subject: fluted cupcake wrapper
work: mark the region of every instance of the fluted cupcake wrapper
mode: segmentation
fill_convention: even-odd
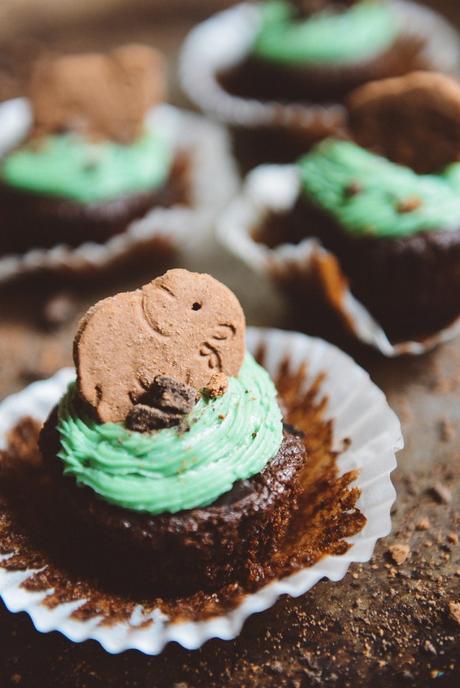
[[[258,273],[274,281],[277,285],[297,283],[308,290],[309,280],[319,263],[326,263],[330,254],[316,238],[306,238],[297,244],[284,244],[271,248],[253,239],[253,232],[270,212],[287,212],[294,206],[300,191],[300,181],[296,165],[261,165],[248,174],[240,195],[236,197],[220,217],[217,223],[217,237],[230,251]],[[392,342],[382,327],[367,309],[351,292],[348,288],[341,285],[341,291],[327,297],[328,304],[339,314],[349,331],[359,340],[377,349],[385,356],[392,357],[409,354],[420,355],[432,349],[439,344],[452,339],[460,334],[460,317],[447,327],[420,340]]]
[[[387,535],[391,529],[390,510],[396,495],[389,475],[396,466],[395,454],[403,445],[399,421],[388,405],[384,395],[371,381],[368,374],[337,348],[321,340],[297,333],[270,329],[250,328],[248,332],[248,348],[253,352],[264,349],[264,364],[275,379],[282,362],[287,360],[292,371],[304,370],[300,385],[306,389],[323,373],[319,393],[328,399],[326,418],[333,420],[335,449],[340,452],[338,468],[341,475],[349,471],[357,471],[356,485],[361,492],[357,506],[367,519],[362,531],[347,540],[351,545],[344,555],[325,556],[316,563],[282,579],[274,580],[257,591],[246,594],[229,612],[200,621],[184,618],[180,621],[172,621],[159,608],[146,613],[140,604],[135,608],[129,620],[106,625],[100,616],[82,620],[71,615],[86,601],[79,599],[50,608],[44,600],[52,591],[31,592],[20,585],[35,571],[10,572],[3,568],[0,559],[0,593],[5,604],[12,612],[26,611],[38,630],[44,632],[59,631],[75,643],[94,638],[109,652],[118,653],[128,649],[135,649],[150,655],[159,654],[168,642],[175,641],[189,649],[197,649],[210,638],[232,639],[237,636],[247,618],[272,606],[281,595],[288,594],[295,597],[306,593],[323,577],[335,582],[343,578],[352,562],[367,562],[371,557],[377,540]],[[65,390],[74,373],[72,369],[64,369],[48,380],[32,384],[21,392],[9,397],[0,404],[0,449],[5,449],[7,432],[25,415],[43,421]],[[344,450],[344,440],[349,439]]]
[[[216,14],[193,29],[184,43],[179,66],[182,85],[189,98],[207,114],[230,126],[247,128],[262,127],[291,128],[305,131],[320,119],[323,127],[332,131],[342,123],[344,116],[344,108],[337,104],[328,105],[269,102],[235,96],[227,92],[219,82],[218,74],[236,65],[248,55],[260,22],[260,7],[253,3],[242,3],[237,6]],[[435,12],[408,0],[394,0],[394,4],[400,17],[402,34],[410,38],[423,40],[425,44],[425,56],[435,70],[456,74],[460,68],[460,47],[457,33],[445,19]]]
[[[0,284],[14,277],[42,270],[75,274],[82,273],[86,274],[106,268],[127,256],[146,247],[158,246],[168,255],[182,252],[195,245],[209,234],[216,216],[235,194],[239,183],[238,176],[230,154],[227,134],[222,128],[200,116],[169,105],[163,104],[152,109],[147,115],[146,126],[164,134],[171,141],[175,151],[188,154],[190,161],[190,204],[167,207],[155,207],[142,218],[131,222],[125,231],[112,237],[104,243],[86,242],[74,248],[63,244],[47,249],[31,247],[29,251],[19,254],[0,256]],[[31,118],[30,108],[27,100],[21,98],[0,103],[0,158],[23,140],[30,126]],[[2,231],[7,232],[9,227],[4,227]],[[220,183],[209,183],[217,179]]]

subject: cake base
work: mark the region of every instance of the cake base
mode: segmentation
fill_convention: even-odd
[[[317,64],[307,65],[297,64],[285,65],[262,59],[250,54],[243,62],[219,74],[219,81],[226,91],[240,97],[258,99],[264,101],[279,101],[289,103],[315,103],[326,104],[343,102],[351,91],[367,82],[405,74],[413,71],[431,68],[422,54],[425,46],[422,40],[407,36],[398,39],[388,50],[370,59],[348,64],[344,63],[329,65]]]
[[[318,238],[326,249],[336,256],[353,294],[369,311],[393,342],[404,341],[426,337],[448,326],[460,315],[458,294],[460,290],[460,229],[421,232],[401,238],[358,237],[344,231],[330,215],[300,197],[291,211],[282,215],[273,214],[267,217],[261,226],[254,230],[254,239],[272,248],[282,244],[297,244],[307,237]]]
[[[189,202],[188,156],[183,154],[177,156],[168,179],[162,187],[148,192],[135,193],[107,201],[84,204],[72,200],[28,192],[5,184],[0,184],[0,206],[4,230],[0,236],[0,256],[21,253],[34,248],[50,248],[62,244],[75,247],[87,242],[104,243],[113,236],[124,232],[131,222],[146,215],[148,211],[157,206],[168,207]]]
[[[40,439],[41,452],[54,478],[59,522],[65,523],[66,545],[79,550],[94,561],[100,560],[100,571],[109,571],[111,579],[118,570],[121,585],[125,579],[145,590],[153,589],[167,595],[215,588],[232,581],[251,586],[265,576],[279,544],[283,539],[298,505],[298,499],[302,490],[301,475],[307,461],[306,451],[300,434],[286,427],[280,449],[263,471],[250,479],[236,482],[231,489],[210,506],[154,516],[121,508],[104,501],[88,488],[79,487],[73,479],[63,476],[62,463],[56,455],[60,447],[60,439],[56,429],[57,413],[55,409],[43,427]]]

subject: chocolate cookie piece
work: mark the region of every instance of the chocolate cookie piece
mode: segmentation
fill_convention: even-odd
[[[40,136],[67,131],[78,131],[90,138],[111,140],[126,144],[135,140],[141,134],[147,109],[162,100],[165,94],[165,68],[163,58],[159,52],[147,46],[133,44],[123,46],[106,55],[94,53],[41,59],[34,67],[29,86],[29,95],[34,116],[33,136]]]
[[[403,77],[387,79],[365,85],[352,94],[348,102],[350,128],[353,136],[359,144],[396,162],[410,167],[419,173],[439,172],[448,164],[460,159],[460,83],[453,78],[442,74],[427,72],[415,72]]]
[[[0,256],[25,252],[37,248],[49,248],[61,245],[76,247],[88,241],[103,244],[115,235],[124,232],[132,221],[141,218],[154,207],[168,207],[178,204],[189,204],[189,160],[186,155],[177,156],[168,179],[162,187],[149,192],[134,193],[112,200],[84,204],[72,200],[39,194],[14,188],[5,184],[0,184],[0,206],[2,210],[2,222],[5,229],[0,234]]]
[[[75,482],[62,474],[62,463],[56,456],[61,444],[56,428],[57,415],[55,409],[41,432],[40,449],[55,479],[59,517],[69,524],[68,532],[75,538],[74,546],[101,559],[100,571],[110,575],[118,571],[120,578],[144,589],[154,589],[157,594],[181,594],[198,589],[209,590],[233,581],[248,584],[256,582],[262,571],[269,570],[271,559],[281,543],[297,507],[302,487],[301,475],[308,459],[301,436],[286,428],[281,448],[261,473],[247,480],[236,482],[231,489],[210,506],[155,516],[127,511],[101,500],[90,489],[78,487]]]
[[[125,424],[128,429],[140,432],[148,432],[181,424],[186,414],[190,413],[198,397],[195,389],[171,377],[161,375],[156,377],[151,387],[140,399],[128,413]]]
[[[238,300],[230,290],[211,276],[175,268],[134,292],[122,293],[99,302],[87,312],[80,324],[74,343],[74,353],[79,394],[94,409],[101,422],[123,422],[134,405],[139,402],[159,375],[167,375],[200,391],[221,392],[225,376],[238,374],[245,354],[245,324],[244,315]]]

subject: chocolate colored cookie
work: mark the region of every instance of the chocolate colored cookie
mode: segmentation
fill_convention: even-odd
[[[29,89],[29,95],[34,115],[34,136],[41,136],[68,131],[77,131],[93,139],[107,139],[127,144],[135,140],[142,132],[145,114],[149,108],[163,99],[165,92],[165,67],[162,55],[149,47],[134,44],[123,46],[106,55],[95,53],[41,59],[33,68]]]
[[[62,476],[62,463],[56,455],[60,448],[60,439],[56,429],[57,413],[54,409],[43,429],[40,439],[40,449],[56,482],[59,517],[70,524],[66,530],[72,546],[79,547],[84,558],[86,552],[100,561],[101,577],[118,578],[118,583],[154,588],[158,594],[186,593],[195,589],[208,590],[228,582],[254,583],[270,565],[271,558],[282,541],[297,506],[302,486],[301,477],[308,458],[301,437],[286,426],[282,444],[276,456],[271,459],[262,472],[247,480],[236,482],[231,489],[210,506],[155,516],[125,510],[104,501],[87,488],[78,487],[73,480]]]
[[[74,342],[74,355],[80,396],[95,410],[101,422],[123,422],[135,403],[139,403],[159,375],[167,375],[200,391],[205,390],[212,394],[220,394],[226,389],[226,375],[237,375],[242,364],[245,351],[245,318],[239,302],[230,290],[211,276],[175,268],[140,289],[102,300],[89,310],[82,320]]]
[[[353,93],[350,97],[348,104],[351,131],[353,136],[359,144],[372,150],[396,162],[410,167],[420,173],[439,172],[448,164],[460,159],[460,84],[457,80],[441,74],[426,72],[416,72],[403,77],[388,79],[368,84]]]

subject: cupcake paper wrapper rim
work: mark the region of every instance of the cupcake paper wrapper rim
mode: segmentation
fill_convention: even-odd
[[[313,268],[315,258],[330,255],[318,239],[306,238],[298,244],[282,244],[273,249],[255,241],[251,235],[251,230],[260,223],[269,211],[288,211],[294,204],[299,194],[300,186],[296,165],[260,165],[248,174],[240,195],[234,199],[218,220],[217,227],[217,237],[230,251],[255,271],[272,279],[273,270],[278,274],[288,274],[294,270],[302,275],[308,275]],[[439,344],[452,339],[460,334],[460,317],[447,327],[420,341],[391,342],[381,326],[347,288],[342,295],[340,312],[356,338],[380,351],[384,356],[393,357],[409,354],[420,355],[432,349]]]
[[[220,85],[216,76],[220,71],[234,66],[248,54],[260,22],[260,9],[254,3],[243,3],[218,13],[201,23],[190,32],[182,49],[179,65],[180,78],[184,90],[195,105],[229,125],[248,127],[274,125],[279,126],[308,127],[319,115],[325,125],[329,122],[331,126],[344,115],[344,107],[338,104],[326,106],[318,105],[285,104],[274,102],[267,102],[231,95]],[[415,39],[422,38],[427,41],[426,55],[439,72],[457,73],[460,68],[460,45],[458,33],[443,17],[428,8],[420,6],[409,0],[392,0],[400,16],[404,34]]]
[[[209,233],[216,216],[235,194],[239,184],[236,168],[231,158],[228,137],[223,129],[200,116],[163,103],[153,109],[147,114],[146,125],[161,131],[172,141],[175,149],[191,153],[191,184],[192,206],[178,205],[168,208],[155,207],[143,218],[132,222],[124,232],[114,236],[104,243],[86,242],[77,247],[58,245],[50,249],[34,248],[23,254],[0,256],[0,284],[18,275],[30,273],[40,270],[61,271],[75,273],[104,268],[144,244],[156,239],[165,239],[174,251],[181,250]],[[31,121],[30,107],[26,99],[18,98],[0,104],[0,157],[22,141],[29,128]],[[220,183],[210,184],[209,179],[218,179]]]
[[[248,349],[254,352],[262,344],[266,352],[266,366],[273,375],[284,357],[288,356],[294,370],[303,361],[307,361],[306,386],[319,372],[328,371],[320,390],[330,398],[326,417],[334,419],[335,448],[341,448],[343,438],[350,437],[351,445],[339,458],[340,473],[355,469],[360,470],[355,484],[362,490],[357,506],[368,519],[363,530],[348,540],[352,545],[344,556],[326,556],[309,568],[305,568],[283,579],[274,580],[256,592],[246,595],[241,603],[229,613],[206,620],[169,623],[167,617],[157,609],[146,618],[141,606],[137,607],[128,622],[104,626],[97,617],[82,621],[71,618],[72,613],[84,600],[59,605],[51,609],[41,603],[49,592],[29,592],[20,585],[34,571],[10,572],[0,567],[0,593],[7,608],[13,612],[25,611],[29,614],[37,630],[44,632],[59,631],[75,643],[94,638],[110,653],[118,653],[128,649],[136,649],[146,654],[159,654],[168,642],[175,641],[187,649],[197,649],[210,638],[231,639],[237,636],[247,618],[272,606],[281,595],[286,594],[296,597],[305,593],[324,577],[336,582],[343,578],[352,562],[367,562],[371,557],[377,540],[387,535],[391,529],[390,511],[396,495],[390,476],[396,465],[395,452],[403,447],[400,423],[388,405],[384,395],[371,381],[367,373],[342,351],[322,340],[287,331],[252,328],[248,330]],[[0,449],[5,447],[7,433],[21,417],[28,415],[43,421],[74,375],[73,369],[63,369],[50,379],[32,384],[22,391],[7,398],[0,405]],[[154,623],[141,627],[147,618],[151,618]]]

